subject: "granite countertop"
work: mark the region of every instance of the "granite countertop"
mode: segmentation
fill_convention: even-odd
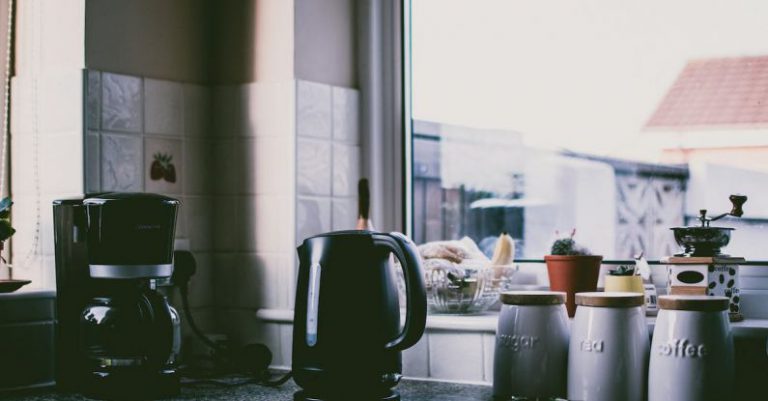
[[[173,400],[189,400],[212,401],[216,400],[229,401],[293,401],[293,394],[299,389],[292,380],[279,387],[271,388],[252,384],[230,387],[223,387],[212,385],[184,385],[181,394]],[[431,381],[403,380],[397,387],[404,401],[486,401],[492,399],[492,391],[491,386],[461,384]],[[1,399],[13,401],[38,401],[51,400],[74,401],[84,401],[90,399],[77,395],[59,394],[51,389],[44,389],[18,394],[6,394],[4,398],[0,393]]]

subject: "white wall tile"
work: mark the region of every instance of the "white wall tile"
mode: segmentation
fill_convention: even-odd
[[[237,222],[237,198],[232,196],[219,196],[214,199],[213,229],[214,249],[220,252],[233,251],[237,250],[237,246],[241,241],[241,234],[237,230],[243,226]]]
[[[87,79],[86,83],[87,87],[86,92],[85,112],[86,118],[86,128],[94,130],[99,130],[100,128],[101,106],[101,73],[96,70],[86,70]]]
[[[451,380],[483,381],[483,347],[481,334],[476,334],[441,332],[429,333],[429,355],[430,377],[438,379]]]
[[[280,264],[284,267],[280,269],[279,281],[280,295],[278,302],[278,308],[294,309],[296,292],[297,278],[296,280],[297,257],[295,246],[291,250],[277,255],[280,260]]]
[[[247,116],[245,100],[247,91],[247,88],[242,85],[220,85],[213,88],[213,128],[214,136],[223,137],[231,137],[240,135],[247,123]]]
[[[298,197],[296,207],[296,241],[300,242],[309,237],[319,234],[331,231],[331,214],[330,199],[308,198]]]
[[[13,167],[11,171],[12,188],[14,197],[34,194],[35,190],[34,171],[34,162],[35,158],[34,141],[32,135],[12,135],[10,139],[11,143],[11,152],[13,159]]]
[[[334,144],[333,147],[333,196],[357,196],[357,187],[360,176],[360,148],[357,146],[353,146],[338,144]]]
[[[184,108],[183,113],[184,121],[183,130],[186,135],[191,136],[195,136],[208,135],[211,128],[212,117],[211,112],[211,89],[206,86],[191,84],[183,84],[183,94]]]
[[[213,190],[215,194],[235,194],[241,191],[238,185],[241,181],[242,171],[242,164],[241,149],[238,147],[239,143],[233,138],[231,139],[222,139],[214,141],[212,147],[214,158],[214,164],[212,169],[210,178],[213,183]]]
[[[332,91],[333,135],[334,140],[355,144],[359,144],[359,94],[357,90],[338,87],[333,87]]]
[[[280,277],[283,270],[289,268],[286,258],[279,254],[271,253],[260,254],[248,253],[242,255],[236,274],[239,278],[233,290],[237,292],[236,306],[246,308],[275,308],[279,306],[279,297],[284,296],[285,288],[280,287]]]
[[[142,85],[142,79],[137,77],[108,73],[102,73],[101,79],[102,87],[102,129],[111,131],[130,132],[141,132],[143,128]]]
[[[39,144],[40,176],[40,186],[47,193],[55,194],[66,193],[84,193],[83,180],[83,140],[81,132],[65,132],[46,135],[41,135]]]
[[[249,178],[245,181],[251,181],[255,188],[255,193],[262,194],[290,194],[295,183],[295,162],[293,142],[290,138],[282,137],[258,137],[254,140],[250,140],[251,145],[255,152],[254,160],[251,161],[253,167],[249,169]]]
[[[239,277],[234,273],[237,271],[240,261],[240,254],[231,252],[224,253],[214,253],[212,256],[212,262],[216,272],[212,278],[212,284],[214,303],[217,307],[224,308],[229,308],[235,306],[238,294],[233,290]]]
[[[231,228],[237,239],[236,246],[236,250],[253,252],[257,251],[257,235],[260,234],[265,237],[274,236],[279,236],[278,232],[278,228],[281,223],[277,219],[277,215],[288,205],[280,205],[268,200],[257,199],[254,195],[236,197],[236,220],[238,225]],[[262,227],[270,230],[260,233],[256,225],[260,223],[257,214],[257,202],[270,202],[269,208],[272,209],[266,212],[264,217],[266,220],[271,213],[271,223],[262,225]],[[270,248],[269,251],[274,251],[274,248]]]
[[[273,362],[273,366],[281,366],[290,367],[292,364],[292,348],[293,326],[288,324],[279,324],[280,340],[280,351],[272,350],[273,354],[276,356]]]
[[[494,363],[495,343],[495,334],[482,333],[483,339],[483,349],[484,377],[483,375],[484,381],[492,383],[493,381],[493,367]]]
[[[158,80],[146,78],[144,81],[144,114],[145,118],[144,131],[146,133],[176,135],[180,135],[183,129],[184,115],[184,107],[183,88],[181,83],[162,80]]]
[[[220,326],[223,330],[231,339],[235,346],[241,346],[249,344],[260,343],[265,345],[274,353],[280,349],[280,331],[277,324],[263,324],[257,320],[255,310],[241,309],[224,309],[219,311],[219,320]]]
[[[78,70],[84,67],[85,55],[85,47],[83,43],[85,36],[85,5],[83,1],[71,2],[48,2],[40,1],[35,8],[35,13],[40,19],[32,17],[39,26],[36,33],[41,34],[33,55],[37,55],[38,59],[34,60],[42,71]],[[24,25],[18,25],[24,29]]]
[[[143,146],[141,136],[123,135],[108,133],[101,133],[101,151],[102,165],[101,170],[102,190],[107,191],[137,192],[142,190]]]
[[[70,72],[45,74],[38,80],[37,93],[38,106],[36,115],[38,131],[44,133],[81,131],[83,126],[83,108],[84,100],[83,91],[84,87],[83,80],[83,74],[81,70],[74,70]]]
[[[336,231],[339,230],[343,230],[354,229],[356,226],[358,214],[358,206],[356,198],[332,198],[332,230]]]
[[[419,378],[425,378],[429,377],[429,353],[428,340],[429,336],[425,333],[416,345],[402,352],[402,361],[403,375],[408,377]]]
[[[145,136],[144,141],[144,150],[143,171],[145,187],[145,191],[155,193],[169,194],[178,195],[183,193],[183,182],[186,174],[183,150],[182,141],[178,139],[171,139],[160,137]]]
[[[331,146],[330,142],[305,139],[297,139],[297,181],[296,186],[298,194],[303,195],[331,195]]]
[[[32,132],[34,124],[34,100],[33,87],[31,79],[16,76],[11,79],[11,112],[10,131],[15,136]]]
[[[214,240],[213,233],[213,221],[215,213],[213,198],[207,197],[187,196],[183,207],[181,211],[185,216],[187,224],[187,232],[190,243],[190,250],[194,252],[201,251],[209,251],[213,249],[213,244]]]
[[[296,81],[287,82],[260,82],[256,84],[255,93],[249,114],[255,135],[263,137],[271,136],[294,137],[295,116]]]
[[[256,246],[255,250],[259,252],[286,252],[291,251],[294,247],[293,233],[294,221],[293,211],[294,209],[294,199],[290,196],[257,195],[255,198],[255,223],[252,227]]]
[[[183,196],[176,194],[165,194],[175,199],[179,200],[180,206],[176,221],[175,230],[175,240],[174,245],[176,249],[183,250],[181,249],[189,250],[187,223],[186,213],[183,212],[183,208],[184,208],[186,204],[186,200]],[[180,248],[180,246],[185,246],[184,248]]]
[[[101,165],[100,152],[100,139],[98,132],[88,131],[86,135],[84,153],[85,151],[85,167],[84,165],[86,192],[88,193],[99,192],[101,183],[100,172]]]
[[[32,270],[42,265],[42,260],[39,255],[42,255],[42,238],[38,236],[36,241],[35,238],[39,223],[42,229],[42,208],[45,206],[40,198],[40,214],[37,213],[38,200],[34,195],[23,196],[15,195],[13,209],[14,227],[17,231],[11,238],[14,255],[14,278],[30,277],[34,276],[37,280],[39,272],[33,272]],[[25,222],[21,225],[17,222]]]
[[[332,118],[331,111],[331,87],[327,85],[323,84],[304,81],[297,81],[296,110],[296,131],[298,136],[325,138],[331,138],[331,133]]]
[[[184,164],[185,168],[184,175],[184,193],[187,195],[203,195],[210,194],[212,187],[210,183],[214,173],[212,169],[214,157],[212,150],[212,142],[207,140],[187,138],[183,141],[184,151]]]
[[[197,268],[195,275],[190,279],[189,286],[189,300],[191,308],[207,307],[214,305],[213,292],[213,277],[217,271],[213,261],[213,256],[209,253],[200,253],[194,253]]]

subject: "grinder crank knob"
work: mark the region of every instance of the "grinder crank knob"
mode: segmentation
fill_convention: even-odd
[[[748,199],[746,195],[739,195],[735,194],[729,196],[729,200],[730,200],[733,206],[732,210],[729,214],[736,217],[740,217],[743,215],[743,211],[742,206]]]

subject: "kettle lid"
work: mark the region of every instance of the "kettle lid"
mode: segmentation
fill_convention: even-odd
[[[378,233],[378,231],[364,230],[343,230],[339,231],[336,231],[318,234],[310,237],[306,238],[306,240],[317,238],[327,238],[346,237],[365,236],[369,236]]]

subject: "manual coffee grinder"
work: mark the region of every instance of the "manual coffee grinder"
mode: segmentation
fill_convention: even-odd
[[[669,276],[667,290],[670,295],[697,295],[724,296],[729,298],[729,317],[732,322],[744,320],[740,312],[739,265],[745,262],[745,258],[722,253],[722,249],[729,243],[733,227],[711,227],[710,222],[719,220],[726,216],[741,217],[743,213],[742,205],[748,200],[746,195],[731,195],[732,211],[708,218],[706,209],[700,210],[699,225],[687,227],[676,227],[672,228],[676,242],[684,251],[662,259],[662,262],[667,264]]]

